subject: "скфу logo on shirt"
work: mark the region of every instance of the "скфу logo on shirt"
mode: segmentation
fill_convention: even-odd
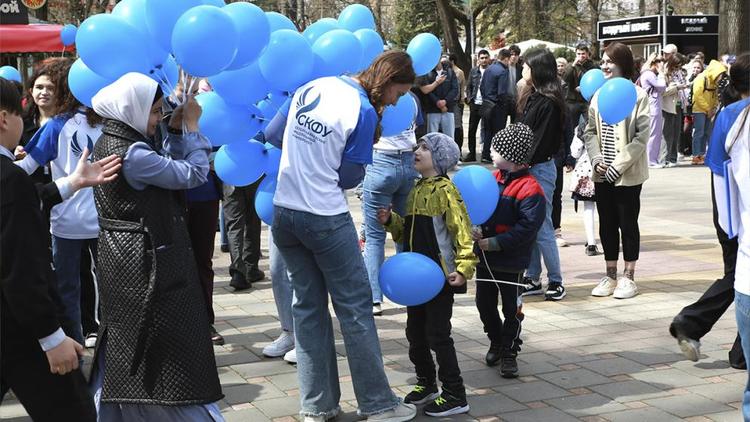
[[[308,103],[307,98],[310,92],[315,87],[308,87],[298,99],[297,104],[298,109],[295,115],[296,121],[300,126],[309,130],[314,133],[323,137],[327,137],[332,131],[327,126],[311,117],[306,114],[315,109],[320,104],[321,96],[319,93],[312,102]]]

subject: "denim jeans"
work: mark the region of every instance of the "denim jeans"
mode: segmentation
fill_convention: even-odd
[[[559,252],[558,252],[552,220],[552,201],[557,175],[557,170],[553,159],[544,163],[536,164],[531,167],[530,172],[542,187],[544,191],[546,202],[545,219],[537,234],[536,246],[532,247],[530,263],[525,275],[534,280],[540,280],[541,276],[541,259],[543,257],[550,284],[562,284],[563,282],[560,264]]]
[[[354,389],[359,408],[358,413],[364,416],[381,413],[395,408],[400,402],[391,390],[384,371],[381,350],[372,312],[372,296],[362,256],[359,252],[357,235],[350,213],[331,216],[321,216],[276,206],[272,228],[275,242],[288,267],[296,299],[293,305],[293,311],[302,415],[332,417],[339,412],[340,389],[332,321],[328,308],[329,294],[341,328]]]
[[[274,241],[272,231],[269,230],[268,234],[269,254],[269,269],[271,277],[273,294],[282,330],[290,332],[294,331],[292,311],[293,297],[294,299],[292,285],[287,272],[287,267]]]
[[[708,141],[710,137],[711,127],[711,122],[707,119],[707,115],[704,113],[693,113],[694,121],[692,148],[692,156],[705,155]]]
[[[746,362],[750,362],[750,296],[735,291],[735,298],[734,300],[736,309],[735,312],[737,325],[742,345],[744,355]],[[742,413],[745,421],[750,420],[750,369],[748,369],[748,381],[744,392],[742,408]]]
[[[84,248],[88,248],[92,242],[96,248],[97,239],[65,239],[52,235],[53,260],[58,288],[64,311],[64,316],[72,332],[66,334],[81,344],[84,342],[81,323],[81,285],[80,272],[81,254]]]
[[[452,138],[454,137],[455,125],[454,114],[450,111],[445,113],[427,113],[427,132],[439,132],[447,135]]]
[[[368,165],[364,181],[363,212],[364,216],[365,238],[364,258],[374,303],[382,303],[383,297],[379,284],[379,270],[384,260],[384,251],[387,234],[382,226],[377,220],[377,212],[379,208],[386,208],[392,204],[393,210],[401,216],[405,216],[405,208],[408,195],[414,185],[417,174],[414,168],[414,153],[391,154],[375,151],[373,155],[373,163]],[[400,253],[401,245],[397,244],[397,249]]]

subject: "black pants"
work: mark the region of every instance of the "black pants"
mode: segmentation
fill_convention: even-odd
[[[261,221],[256,212],[254,204],[255,194],[260,181],[243,187],[235,187],[224,185],[224,207],[226,230],[228,236],[231,262],[229,269],[230,277],[238,273],[246,278],[252,269],[257,268],[260,257],[261,233]]]
[[[475,301],[485,332],[492,344],[501,344],[503,349],[509,349],[517,353],[520,349],[522,342],[520,338],[521,330],[521,323],[524,317],[520,300],[520,287],[514,285],[477,281]],[[501,273],[493,272],[495,279],[519,283],[523,283],[523,273]],[[484,266],[477,266],[477,278],[488,279],[493,278]],[[500,318],[498,310],[498,293],[502,300],[502,309],[504,321]]]
[[[724,276],[713,283],[697,301],[683,308],[675,318],[676,322],[680,323],[681,327],[690,338],[698,340],[708,333],[734,300],[734,279],[738,248],[738,238],[730,239],[721,228],[718,221],[718,214],[712,182],[711,187],[713,211],[713,222],[722,251],[722,255],[724,266]],[[737,358],[744,360],[739,335],[738,335],[730,352],[730,361],[736,362]]]
[[[409,342],[409,356],[411,361],[415,366],[416,375],[421,380],[428,383],[434,383],[436,378],[436,369],[430,350],[435,352],[438,368],[438,377],[442,384],[444,389],[459,397],[465,397],[465,390],[459,368],[451,332],[452,327],[451,321],[454,298],[450,287],[446,287],[432,300],[422,305],[407,307],[407,322],[406,335]]]
[[[212,299],[214,283],[214,273],[212,263],[219,209],[219,199],[212,201],[188,202],[187,207],[187,227],[196,261],[198,274],[204,294],[209,318],[209,324],[213,324],[215,319],[212,303]]]
[[[578,127],[581,116],[586,120],[588,119],[588,103],[566,102],[569,119],[571,126],[574,130]]]
[[[676,113],[669,113],[665,111],[662,111],[664,125],[663,126],[663,133],[666,144],[667,151],[666,162],[677,163],[678,144],[680,140],[680,136],[682,125],[682,112],[680,108],[677,108]]]
[[[564,182],[563,177],[563,166],[562,162],[558,163],[556,159],[555,163],[556,165],[557,174],[554,192],[553,191],[552,206],[552,220],[554,229],[559,229],[561,226],[562,202],[561,198],[563,187]]]
[[[97,420],[96,410],[85,379],[80,368],[65,375],[52,374],[46,356],[35,339],[31,339],[21,345],[11,344],[3,337],[2,360],[0,367],[0,402],[10,388],[35,422],[55,421],[89,421],[93,422]]]
[[[468,133],[468,146],[469,154],[476,157],[476,132],[479,127],[482,120],[479,111],[481,106],[473,103],[470,105],[470,109]],[[479,133],[483,133],[481,129]]]
[[[639,257],[640,239],[638,220],[640,208],[640,194],[642,185],[630,186],[615,186],[609,182],[595,183],[596,204],[598,212],[600,228],[599,232],[606,261],[617,261],[620,249],[620,239],[622,239],[623,258],[626,262],[637,261]]]
[[[82,333],[84,338],[89,334],[98,332],[99,324],[99,304],[98,285],[96,275],[97,249],[98,239],[92,239],[85,242],[81,255],[80,269],[81,297],[80,303],[81,309],[81,315]]]
[[[495,107],[494,107],[490,117],[482,120],[485,128],[484,135],[482,153],[482,158],[489,160],[491,159],[490,153],[491,141],[495,134],[506,127],[508,113],[507,104],[504,99],[501,99]]]
[[[455,125],[454,132],[454,139],[459,148],[459,153],[463,146],[464,135],[463,126],[463,119],[464,103],[460,99],[457,101],[453,111],[454,115],[454,121]]]

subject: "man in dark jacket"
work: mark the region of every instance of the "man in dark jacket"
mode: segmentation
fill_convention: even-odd
[[[426,75],[420,78],[417,83],[421,91],[426,97],[424,104],[424,111],[427,117],[427,132],[439,132],[454,138],[455,122],[453,112],[457,100],[459,89],[458,79],[452,69],[449,60],[439,62],[435,69]]]
[[[588,111],[588,102],[582,97],[579,86],[582,76],[589,70],[599,68],[590,58],[590,50],[586,44],[579,44],[576,48],[576,58],[572,65],[567,68],[563,76],[563,80],[567,85],[566,103],[570,117],[571,127],[576,127],[581,116],[586,116]]]
[[[481,159],[483,163],[489,163],[492,161],[490,155],[490,141],[494,135],[505,127],[507,119],[510,100],[508,94],[508,65],[510,53],[506,48],[498,53],[498,60],[487,68],[481,82],[480,89],[483,101],[482,109],[488,111],[482,115],[485,128],[485,136],[483,140],[482,156]],[[490,109],[486,103],[488,101],[495,105]]]
[[[468,143],[469,153],[460,160],[464,162],[471,162],[476,161],[476,132],[481,120],[480,109],[482,102],[480,86],[482,78],[490,62],[488,50],[479,50],[477,57],[477,66],[472,68],[467,79],[466,96],[466,101],[470,108]],[[484,140],[484,125],[482,124],[481,132],[479,132]]]

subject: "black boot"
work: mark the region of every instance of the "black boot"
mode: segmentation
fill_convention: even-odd
[[[245,277],[240,273],[236,273],[231,276],[230,286],[234,288],[236,292],[237,291],[245,290],[251,288],[251,283],[247,281]]]
[[[492,342],[486,356],[486,361],[487,365],[491,367],[497,365],[498,361],[502,358],[501,349],[501,344]]]
[[[509,349],[505,349],[502,351],[501,374],[502,378],[514,378],[518,377],[518,367],[517,363],[516,358],[517,353]]]

